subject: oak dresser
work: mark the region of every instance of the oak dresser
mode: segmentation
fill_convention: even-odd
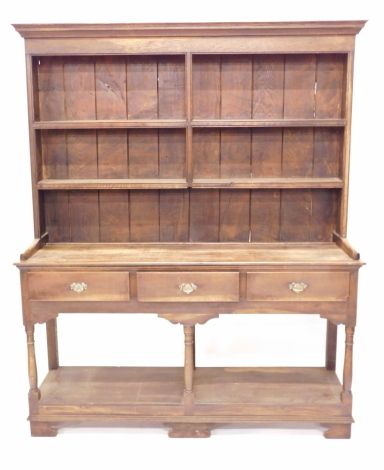
[[[325,438],[350,438],[352,418],[352,347],[356,316],[357,278],[362,262],[346,238],[353,65],[355,37],[365,21],[329,22],[170,24],[35,24],[13,25],[25,39],[35,240],[17,263],[21,276],[23,316],[27,336],[30,422],[32,436],[55,436],[61,427],[91,423],[163,423],[171,437],[208,437],[213,427],[225,423],[320,423],[326,427]],[[227,314],[316,314],[325,319],[327,332],[325,367],[212,368],[195,365],[195,326]],[[67,367],[59,366],[56,317],[62,313],[154,313],[180,327],[180,341],[185,340],[184,367]],[[42,383],[38,382],[34,343],[34,324],[46,323],[49,371]],[[335,373],[337,325],[345,325],[346,338],[343,376],[341,382]]]

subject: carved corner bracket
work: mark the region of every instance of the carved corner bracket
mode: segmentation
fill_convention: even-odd
[[[37,323],[42,324],[47,322],[50,320],[58,317],[58,313],[33,313],[32,316],[33,323]]]
[[[337,314],[327,313],[325,314],[320,314],[320,318],[324,318],[328,320],[332,323],[337,326],[342,324],[348,327],[352,327],[356,325],[354,320],[349,318],[348,315],[341,314]]]
[[[218,318],[220,314],[216,313],[194,314],[176,314],[170,313],[172,314],[158,314],[158,318],[163,318],[169,321],[174,324],[181,324],[185,326],[193,326],[197,324],[204,324],[211,319]]]

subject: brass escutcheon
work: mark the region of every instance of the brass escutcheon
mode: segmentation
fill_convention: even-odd
[[[289,288],[294,292],[298,294],[304,291],[308,287],[305,283],[301,282],[302,283],[298,283],[292,282],[294,283],[289,284]]]
[[[78,293],[80,293],[87,289],[87,284],[83,283],[79,283],[75,282],[70,285],[70,289]]]
[[[179,284],[179,289],[187,294],[189,294],[196,290],[197,288],[197,286],[193,283],[184,283],[180,285]]]

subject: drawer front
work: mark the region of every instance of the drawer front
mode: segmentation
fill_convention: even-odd
[[[346,301],[349,296],[350,273],[346,272],[249,272],[247,275],[247,301]]]
[[[50,301],[125,301],[130,299],[129,288],[129,273],[125,272],[33,272],[29,274],[29,291],[31,300]]]
[[[163,272],[139,272],[137,275],[137,292],[138,300],[144,302],[231,302],[239,300],[239,273],[233,272],[177,272],[173,273]]]

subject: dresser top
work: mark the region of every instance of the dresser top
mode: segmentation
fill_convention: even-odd
[[[299,36],[340,35],[357,35],[367,21],[361,20],[355,21],[325,21],[291,22],[214,23],[157,23],[81,24],[13,24],[15,28],[23,38],[96,37],[168,37],[173,36],[186,37],[201,37],[212,36],[216,37],[239,36]]]
[[[279,244],[207,243],[196,244],[160,243],[118,244],[68,243],[62,244],[58,243],[46,245],[27,260],[16,264],[21,267],[32,267],[87,266],[195,266],[282,265],[310,266],[329,265],[360,266],[363,262],[352,259],[334,243],[320,243],[316,244],[290,243]]]

